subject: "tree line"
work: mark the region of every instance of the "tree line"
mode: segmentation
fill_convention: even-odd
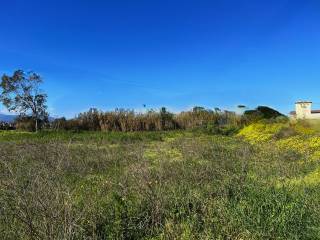
[[[202,128],[215,132],[224,131],[228,132],[237,129],[247,123],[267,118],[275,118],[284,115],[268,107],[259,107],[254,110],[246,110],[242,116],[230,111],[221,111],[218,107],[213,110],[200,107],[195,107],[191,110],[182,112],[176,114],[169,112],[164,106],[157,111],[152,109],[142,113],[138,113],[132,110],[120,109],[104,112],[97,109],[93,108],[86,112],[80,114],[76,117],[72,119],[60,118],[49,121],[49,116],[46,103],[47,99],[47,95],[41,90],[40,86],[43,81],[41,76],[34,72],[27,72],[20,70],[16,70],[11,77],[3,74],[0,86],[2,90],[0,97],[2,103],[9,111],[13,111],[20,114],[13,125],[1,123],[0,128],[5,129],[17,129],[31,131],[37,131],[44,128],[55,130],[68,130],[79,131],[83,130],[94,131],[120,131],[124,132],[137,131],[158,131],[184,129],[193,129]],[[239,108],[245,108],[245,105],[239,105]]]
[[[89,111],[79,114],[76,118],[68,120],[64,118],[56,119],[50,124],[50,128],[57,130],[79,130],[102,131],[120,131],[124,132],[141,131],[159,131],[183,129],[192,129],[196,128],[207,127],[211,124],[214,127],[230,125],[240,125],[242,120],[239,116],[232,112],[218,112],[199,107],[194,107],[192,110],[175,114],[169,112],[164,106],[158,111],[150,110],[145,113],[137,113],[132,110],[118,109],[111,111],[105,112],[94,109],[90,109]]]

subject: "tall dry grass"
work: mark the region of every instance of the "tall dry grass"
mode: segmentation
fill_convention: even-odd
[[[62,119],[57,119],[52,123],[51,128],[55,129],[76,130],[108,131],[120,131],[124,132],[141,131],[159,131],[168,130],[187,129],[204,128],[210,125],[210,126],[221,127],[226,125],[230,125],[238,127],[242,125],[244,121],[241,116],[236,115],[235,113],[226,111],[222,112],[213,111],[197,107],[196,106],[193,110],[176,114],[168,112],[165,108],[161,108],[160,111],[149,110],[145,113],[137,113],[131,110],[117,109],[115,111],[105,112],[98,111],[97,109],[91,109],[87,112],[79,114],[76,118],[70,120]]]

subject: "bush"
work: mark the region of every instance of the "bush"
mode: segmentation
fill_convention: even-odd
[[[34,132],[36,130],[35,127],[35,120],[31,117],[23,116],[19,116],[15,121],[15,126],[17,130],[24,131]]]
[[[258,122],[258,121],[267,119],[271,120],[280,119],[288,119],[288,118],[279,112],[271,108],[264,106],[259,106],[254,110],[248,110],[244,112],[244,116],[247,122],[251,123],[254,122]]]
[[[196,132],[200,132],[208,134],[218,135],[231,136],[237,134],[241,128],[239,125],[235,125],[231,124],[223,125],[221,126],[209,123],[205,126],[196,128],[193,128],[193,131]]]
[[[36,131],[36,119],[30,116],[22,115],[18,117],[17,117],[13,125],[17,130],[24,131],[32,132]],[[38,129],[42,129],[47,127],[49,126],[49,122],[47,118],[43,119],[38,120]]]
[[[14,130],[15,128],[14,124],[13,123],[3,122],[0,121],[0,130]]]
[[[281,128],[278,132],[274,134],[274,138],[277,139],[281,139],[291,137],[297,135],[297,133],[295,129],[291,127],[285,127]]]

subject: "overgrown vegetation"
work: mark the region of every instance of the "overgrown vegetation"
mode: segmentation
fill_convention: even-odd
[[[251,124],[245,127],[236,135],[229,136],[213,135],[203,131],[163,131],[123,133],[119,132],[91,132],[51,131],[36,133],[9,131],[0,132],[0,239],[7,239],[320,239],[320,224],[318,217],[320,213],[319,162],[320,135],[316,129],[306,123],[290,123],[281,119]]]
[[[183,112],[176,114],[170,113],[163,107],[158,111],[150,110],[145,113],[137,113],[132,110],[116,109],[115,111],[103,112],[96,109],[91,109],[87,112],[79,114],[76,118],[69,120],[63,118],[54,120],[49,128],[56,130],[73,130],[77,131],[81,130],[94,131],[102,131],[106,132],[115,131],[127,132],[140,131],[159,131],[185,129],[215,129],[229,127],[239,128],[244,123],[244,119],[240,116],[228,111],[220,112],[214,111],[200,107],[195,107],[190,111]]]
[[[213,110],[197,106],[190,111],[173,114],[163,107],[159,111],[149,110],[144,113],[137,113],[133,110],[117,109],[114,111],[103,112],[93,108],[87,112],[81,113],[75,118],[68,120],[64,118],[60,118],[50,122],[46,104],[47,95],[39,88],[43,81],[42,77],[38,74],[32,71],[28,72],[21,70],[15,70],[12,76],[5,74],[2,76],[0,86],[0,102],[6,107],[9,112],[16,112],[18,116],[12,125],[1,123],[0,130],[15,129],[25,131],[38,131],[38,129],[64,130],[83,131],[101,131],[105,132],[116,131],[124,132],[143,131],[160,131],[184,129],[203,130],[207,132],[228,135],[234,134],[242,127],[246,124],[264,119],[273,119],[284,116],[275,110],[261,105],[257,109],[244,111],[244,115],[238,115],[234,112],[226,111],[221,111],[218,107]],[[239,105],[238,109],[245,109],[245,105]]]

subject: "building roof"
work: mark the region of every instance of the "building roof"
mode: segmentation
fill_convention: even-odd
[[[305,103],[312,103],[312,101],[297,101],[296,104]]]
[[[311,110],[311,114],[319,114],[320,112],[320,110]],[[292,111],[288,114],[292,115],[296,115],[296,111]]]
[[[288,114],[292,115],[296,115],[296,111],[292,111]]]

